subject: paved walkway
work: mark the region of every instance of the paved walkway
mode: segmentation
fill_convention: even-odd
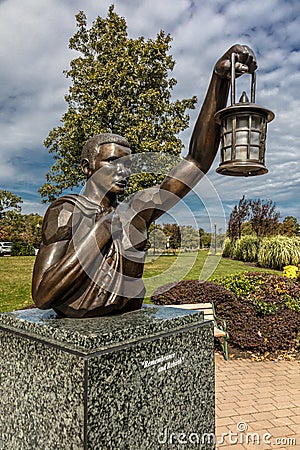
[[[300,450],[300,361],[268,361],[258,362],[247,360],[231,360],[227,362],[218,354],[216,360],[216,428],[217,440],[216,449],[221,450],[265,450],[270,449],[275,450]]]

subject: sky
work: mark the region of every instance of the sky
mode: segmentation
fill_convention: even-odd
[[[270,199],[275,202],[283,218],[288,215],[296,216],[300,222],[299,201],[300,171],[299,163],[300,137],[299,117],[300,110],[300,0],[242,0],[236,1],[212,0],[114,0],[115,11],[126,19],[129,37],[154,38],[161,29],[173,37],[171,53],[177,63],[172,74],[178,81],[173,93],[174,98],[182,99],[195,95],[199,98],[196,110],[190,112],[190,127],[180,135],[187,149],[194,123],[204,98],[215,62],[230,47],[236,43],[248,45],[254,50],[258,60],[256,103],[274,111],[276,118],[268,125],[266,163],[269,173],[258,177],[243,178],[218,175],[215,171],[220,161],[217,157],[205,180],[197,186],[196,193],[188,197],[186,203],[198,225],[207,229],[209,224],[217,223],[218,227],[223,227],[233,207],[244,194],[248,199],[255,198]],[[22,213],[44,213],[48,205],[42,204],[38,190],[45,181],[45,174],[54,161],[42,143],[51,129],[60,124],[60,120],[67,108],[64,96],[68,90],[69,82],[63,74],[76,54],[67,48],[69,40],[76,30],[75,14],[84,9],[90,25],[98,15],[106,17],[111,0],[46,0],[0,0],[0,171],[0,189],[7,189],[23,198]],[[237,91],[250,89],[250,77],[246,75],[237,81]],[[177,212],[170,214],[181,218],[181,224],[190,224],[183,206],[179,204]]]

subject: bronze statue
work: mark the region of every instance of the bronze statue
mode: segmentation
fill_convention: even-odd
[[[141,308],[144,295],[144,286],[142,280],[145,254],[144,250],[147,237],[147,230],[150,224],[190,191],[209,169],[215,157],[220,142],[220,127],[214,119],[215,113],[226,106],[230,82],[230,61],[232,52],[237,53],[236,74],[253,73],[257,67],[253,51],[248,46],[234,45],[216,63],[206,97],[197,120],[191,139],[188,156],[173,169],[159,186],[136,193],[127,204],[118,205],[117,196],[124,193],[130,172],[130,145],[123,137],[108,133],[98,135],[91,138],[83,148],[81,165],[87,181],[82,195],[66,195],[53,202],[48,209],[44,218],[42,243],[36,259],[33,276],[32,293],[36,307],[43,309],[52,308],[60,315],[70,317],[95,317],[117,312],[124,312]]]

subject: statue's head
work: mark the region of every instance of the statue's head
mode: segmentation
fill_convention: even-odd
[[[126,188],[128,179],[131,173],[130,146],[126,139],[119,135],[111,133],[103,133],[90,138],[86,143],[83,148],[81,156],[81,165],[83,173],[89,178],[93,175],[93,180],[102,188],[109,192],[117,194],[122,194]],[[100,175],[95,176],[96,173]]]

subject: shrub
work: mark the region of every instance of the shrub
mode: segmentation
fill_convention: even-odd
[[[33,256],[35,255],[35,251],[33,246],[30,244],[23,241],[15,241],[17,242],[13,242],[11,253],[11,256]]]
[[[300,261],[300,238],[296,237],[276,236],[275,237],[265,238],[262,241],[258,255],[258,262],[260,266],[264,267],[268,267],[273,269],[277,269],[281,270],[284,266],[291,265],[297,265]]]
[[[277,310],[277,304],[274,302],[258,300],[256,302],[254,299],[254,303],[256,306],[257,311],[260,316],[270,315],[275,313]]]
[[[222,256],[224,257],[231,258],[233,255],[234,245],[234,241],[227,237],[224,242],[223,247],[223,251]]]
[[[284,294],[283,299],[283,301],[287,308],[289,309],[297,312],[300,313],[300,296],[292,297],[292,296],[288,294]]]
[[[246,296],[256,291],[257,286],[264,283],[262,274],[258,274],[254,277],[247,276],[247,273],[237,273],[239,274],[234,274],[216,278],[211,280],[214,282],[223,286],[237,296]]]
[[[157,289],[152,296],[151,299],[155,304],[162,305],[169,305],[173,304],[175,305],[187,303],[201,303],[210,302],[214,303],[220,297],[232,300],[234,299],[234,295],[221,285],[216,285],[215,283],[207,281],[191,280],[181,280],[183,281],[167,284]]]
[[[234,259],[235,259],[247,262],[257,262],[258,253],[260,245],[260,240],[254,235],[246,235],[236,240],[235,245],[233,251],[233,255]]]

